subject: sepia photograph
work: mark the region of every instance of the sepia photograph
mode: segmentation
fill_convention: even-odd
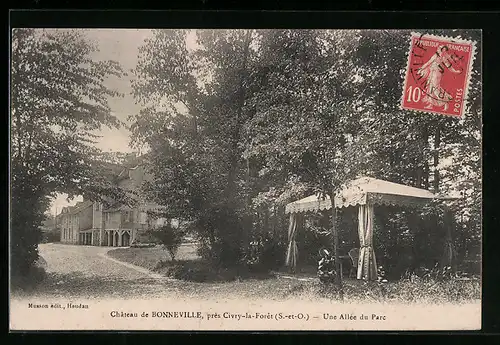
[[[14,28],[10,38],[10,217],[9,228],[10,331],[71,330],[162,330],[166,331],[237,330],[481,330],[482,182],[482,31],[469,29],[360,30],[334,29],[152,29]]]

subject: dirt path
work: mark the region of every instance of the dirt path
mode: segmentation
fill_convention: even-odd
[[[56,244],[43,244],[39,245],[40,254],[47,263],[47,278],[36,290],[31,292],[29,296],[51,297],[106,298],[110,297],[119,298],[164,297],[170,297],[178,291],[179,285],[152,273],[145,270],[138,269],[128,264],[121,263],[109,258],[104,254],[111,249],[106,247],[83,246]]]

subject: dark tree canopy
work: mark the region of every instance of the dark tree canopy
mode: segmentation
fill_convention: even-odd
[[[66,193],[71,196],[80,195],[97,200],[105,196],[118,198],[123,194],[114,187],[106,177],[100,154],[93,144],[97,138],[94,132],[104,126],[115,128],[121,124],[111,113],[108,102],[111,97],[120,96],[117,92],[106,87],[104,82],[107,75],[122,76],[121,67],[115,61],[96,61],[91,54],[97,49],[77,30],[14,29],[12,33],[11,77],[11,190],[12,200],[11,229],[13,268],[14,273],[24,274],[36,258],[39,239],[38,228],[49,205],[49,198],[57,193]]]
[[[210,248],[223,248],[220,243],[233,243],[239,256],[248,256],[247,243],[263,240],[263,230],[285,225],[281,208],[285,203],[313,192],[319,192],[333,196],[344,182],[363,174],[431,190],[445,194],[461,189],[467,196],[462,204],[454,206],[457,236],[473,244],[471,231],[480,236],[480,159],[481,125],[480,55],[475,59],[466,117],[460,120],[405,111],[399,108],[409,45],[409,30],[158,30],[141,49],[133,87],[135,98],[145,106],[133,119],[133,142],[150,147],[152,170],[156,176],[148,191],[159,203],[166,206],[170,216],[198,222],[200,235]],[[419,236],[421,241],[437,226],[445,226],[436,220],[443,215],[437,209],[421,211],[420,216],[428,220],[422,231],[406,236],[417,226],[399,212],[391,218],[380,218],[381,226],[389,233],[398,228],[403,229],[400,236],[391,237],[394,243],[409,243]],[[445,35],[481,41],[478,32],[453,30]],[[336,231],[335,210],[329,225]],[[198,44],[190,46],[194,36]],[[431,34],[444,34],[436,29]]]

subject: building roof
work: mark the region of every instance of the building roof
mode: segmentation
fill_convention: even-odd
[[[335,198],[335,204],[336,208],[340,208],[359,205],[363,205],[369,203],[375,204],[396,205],[407,206],[420,205],[430,201],[438,199],[443,200],[455,199],[457,198],[439,196],[427,190],[369,177],[362,177],[345,184]],[[305,198],[286,204],[285,213],[295,213],[331,209],[331,202],[329,196],[321,197],[318,195],[312,195]]]
[[[70,206],[64,207],[61,211],[61,212],[57,217],[61,216],[65,214],[75,214],[93,205],[93,202],[89,200],[87,200],[85,201],[79,202],[75,205],[74,206]]]
[[[135,170],[141,166],[143,166],[148,163],[147,162],[150,157],[150,153],[146,153],[139,156],[133,156],[122,164],[120,170],[117,175],[117,177],[121,179],[125,179],[129,178],[129,171],[131,170]]]
[[[122,164],[113,163],[109,162],[104,162],[100,161],[99,164],[103,164],[104,168],[110,175],[115,177],[119,180],[126,179],[130,178],[129,171],[134,170],[143,165],[147,163],[147,162],[150,157],[150,153],[146,153],[139,156],[134,156],[134,154],[130,154],[130,158]],[[57,215],[58,218],[66,214],[74,214],[94,204],[92,201],[85,200],[82,202],[80,202],[73,206],[69,206],[65,207],[61,210],[61,213]],[[122,209],[130,209],[126,206],[122,206],[124,207],[112,208],[104,210],[104,212],[115,212]]]

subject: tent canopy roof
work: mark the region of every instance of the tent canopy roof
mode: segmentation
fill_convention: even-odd
[[[444,200],[457,199],[450,197],[441,197],[427,190],[369,177],[361,177],[346,184],[337,195],[335,198],[335,204],[336,208],[340,208],[359,205],[364,205],[368,203],[375,204],[410,206],[421,205],[436,199]],[[285,213],[295,213],[331,209],[331,202],[328,196],[324,197],[317,195],[312,195],[305,198],[286,204]]]

